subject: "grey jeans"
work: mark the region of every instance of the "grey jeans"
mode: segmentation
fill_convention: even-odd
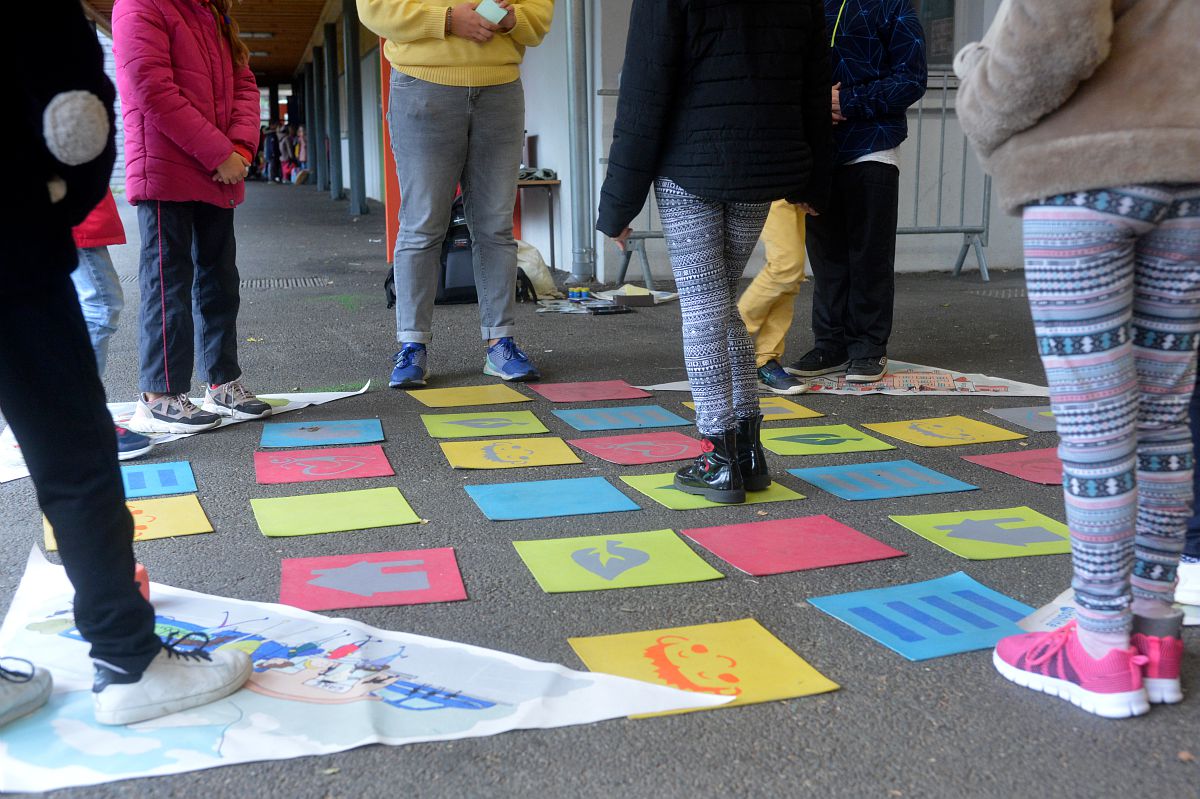
[[[400,229],[393,255],[396,291],[397,341],[427,343],[431,340],[433,305],[439,277],[441,248],[450,220],[451,206],[458,184],[462,187],[467,223],[472,235],[475,282],[478,290],[482,339],[512,336],[515,316],[516,246],[513,236],[513,213],[524,129],[524,96],[521,81],[490,87],[455,87],[426,82],[393,70],[390,83],[389,127],[401,194]]]

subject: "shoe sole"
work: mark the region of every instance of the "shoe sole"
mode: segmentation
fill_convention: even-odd
[[[214,702],[236,692],[245,685],[253,671],[253,662],[247,659],[242,670],[236,678],[223,685],[204,693],[186,696],[170,701],[111,711],[102,711],[97,707],[94,712],[95,719],[98,724],[110,726],[126,725],[158,718]]]
[[[885,371],[880,373],[872,375],[847,375],[845,380],[849,383],[860,384],[866,384],[878,382],[888,373]]]
[[[206,402],[201,405],[201,409],[207,412],[216,414],[220,416],[242,421],[248,421],[266,418],[272,415],[273,409],[270,408],[266,411],[260,414],[253,414],[246,412],[224,407],[214,403]]]
[[[427,385],[427,381],[423,379],[419,381],[415,381],[389,382],[389,387],[395,389],[419,388]]]
[[[1149,712],[1150,705],[1146,690],[1104,694],[1088,691],[1071,682],[1022,670],[1006,662],[993,650],[993,664],[1001,676],[1018,685],[1069,701],[1082,710],[1106,718],[1116,719],[1136,717]]]
[[[1180,678],[1144,678],[1143,682],[1150,704],[1173,704],[1181,702],[1183,698]]]
[[[777,389],[761,381],[758,383],[760,391],[765,391],[780,395],[785,395],[790,396],[804,393],[808,390],[808,386],[802,385],[786,389]]]
[[[122,425],[134,432],[145,434],[156,433],[189,434],[205,432],[219,427],[221,423],[219,419],[214,423],[202,425],[190,425],[173,422],[166,422],[156,419],[147,420],[132,417]]]
[[[737,504],[744,503],[746,498],[745,489],[739,490],[722,490],[694,487],[683,484],[676,478],[674,482],[674,487],[685,493],[702,497],[712,502],[723,504]]]
[[[490,376],[497,377],[507,382],[537,382],[540,378],[540,374],[536,373],[532,373],[524,375],[511,376],[507,376],[485,363],[483,373]]]
[[[800,370],[793,367],[784,367],[785,371],[793,376],[808,377],[817,377],[833,373],[845,371],[849,365],[849,359],[847,361],[838,365],[817,370]]]
[[[0,716],[0,727],[34,713],[46,703],[53,690],[53,683],[48,680],[43,690],[25,702],[12,708],[8,713]]]
[[[155,445],[151,441],[148,445],[140,449],[124,451],[118,451],[118,457],[119,461],[125,461],[134,459],[142,456],[150,452]]]

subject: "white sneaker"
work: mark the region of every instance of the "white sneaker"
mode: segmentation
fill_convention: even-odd
[[[0,658],[0,726],[32,713],[46,702],[52,692],[52,679],[49,672],[35,667],[26,660],[15,658]]]
[[[123,426],[137,433],[165,433],[188,434],[203,432],[218,427],[221,423],[221,416],[201,410],[185,394],[167,395],[149,401],[143,393],[139,398],[135,412]]]
[[[252,671],[252,662],[244,652],[228,649],[209,652],[202,648],[188,649],[179,648],[180,641],[168,642],[139,678],[121,674],[101,664],[96,664],[93,698],[96,723],[108,725],[124,725],[156,718],[213,702],[234,693],[244,685]]]
[[[1200,605],[1200,563],[1194,563],[1180,562],[1178,568],[1178,579],[1175,591],[1175,602],[1187,605]]]

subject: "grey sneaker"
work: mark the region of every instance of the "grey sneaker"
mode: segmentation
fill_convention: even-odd
[[[205,398],[202,405],[204,411],[240,420],[260,419],[272,414],[272,407],[258,398],[244,386],[239,379],[213,387],[206,388]]]
[[[136,433],[166,433],[189,434],[207,431],[221,425],[221,416],[204,411],[197,407],[186,394],[166,395],[150,401],[144,393],[139,400],[133,416],[123,425]]]
[[[17,658],[0,658],[0,726],[32,713],[44,704],[50,696],[52,688],[52,680],[49,672],[35,667],[28,661]]]

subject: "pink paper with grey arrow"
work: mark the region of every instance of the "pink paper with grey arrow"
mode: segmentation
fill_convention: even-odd
[[[467,598],[453,548],[432,549],[293,559],[283,559],[280,593],[280,603],[307,610],[321,610],[418,604],[463,600]]]

